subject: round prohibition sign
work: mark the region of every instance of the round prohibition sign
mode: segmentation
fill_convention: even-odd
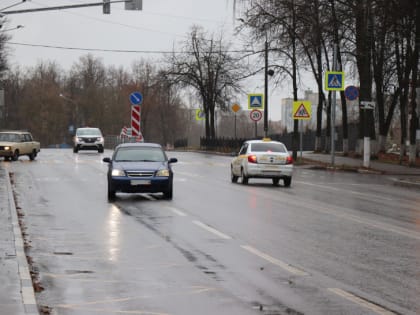
[[[351,101],[356,100],[359,96],[359,89],[355,86],[347,86],[344,92],[346,98]]]
[[[255,121],[256,122],[260,120],[261,120],[262,116],[262,112],[260,110],[256,109],[255,109],[250,112],[250,116],[251,120]]]

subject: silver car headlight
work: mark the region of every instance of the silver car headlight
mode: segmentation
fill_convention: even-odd
[[[10,146],[6,146],[4,147],[5,151],[7,151],[11,150],[11,147]]]
[[[114,177],[115,177],[119,176],[117,177],[125,176],[125,172],[123,170],[119,169],[112,169],[111,175]]]
[[[157,171],[156,176],[161,177],[169,177],[170,175],[169,169],[161,169]]]

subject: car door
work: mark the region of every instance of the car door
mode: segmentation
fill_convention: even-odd
[[[232,163],[232,165],[233,171],[235,175],[239,175],[241,172],[241,167],[243,163],[244,158],[246,158],[246,154],[248,147],[248,143],[244,143],[241,148],[237,156]]]
[[[22,139],[23,143],[22,142],[24,152],[21,152],[21,154],[29,154],[31,152],[32,144],[32,139],[30,135],[28,134],[24,134],[22,135],[23,141]]]

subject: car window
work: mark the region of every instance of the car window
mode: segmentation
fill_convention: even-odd
[[[24,139],[27,143],[28,142],[32,141],[31,135],[29,134],[24,134]]]
[[[248,144],[244,144],[241,149],[239,153],[239,155],[247,154],[246,153],[248,147]]]
[[[79,129],[76,131],[76,135],[81,136],[88,135],[101,136],[101,133],[99,129],[95,128],[87,128],[83,129]]]
[[[10,141],[10,138],[9,134],[5,133],[0,133],[0,141]]]
[[[21,141],[19,136],[18,134],[10,133],[1,133],[0,136],[0,141],[13,142],[19,142]]]
[[[136,147],[138,148],[121,148],[115,153],[114,160],[118,162],[119,161],[143,161],[158,162],[162,162],[166,160],[166,157],[162,149],[158,148],[154,148],[146,147],[142,148]]]
[[[279,143],[252,143],[251,146],[251,152],[272,152],[287,153],[287,150],[283,144]]]

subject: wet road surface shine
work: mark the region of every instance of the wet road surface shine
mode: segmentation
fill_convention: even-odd
[[[363,211],[370,194],[368,190],[362,191],[349,180],[347,188],[329,181],[335,178],[326,175],[320,187],[310,181],[318,176],[310,172],[292,182],[292,188],[273,187],[265,181],[256,181],[247,186],[229,183],[228,159],[221,157],[200,159],[189,154],[170,153],[182,161],[175,168],[174,201],[163,201],[159,195],[122,195],[111,205],[106,201],[105,168],[97,154],[75,155],[57,150],[36,164],[13,164],[18,179],[17,190],[25,191],[18,197],[25,212],[32,244],[31,252],[45,289],[37,297],[39,302],[55,309],[58,314],[198,314],[244,314],[298,314],[384,314],[395,313],[414,314],[418,308],[415,297],[419,291],[415,266],[407,264],[398,271],[398,259],[389,258],[386,253],[392,249],[401,259],[415,263],[415,252],[403,252],[402,248],[416,248],[418,233],[411,222],[401,223],[389,208],[385,220],[376,213]],[[402,281],[412,278],[403,292],[388,286],[395,281],[394,273]],[[385,192],[384,196],[395,196],[402,192]],[[376,262],[369,256],[373,254],[385,262]],[[415,218],[419,212],[407,213],[407,218]],[[416,202],[409,193],[405,193],[411,204]],[[373,200],[384,200],[372,194]]]

